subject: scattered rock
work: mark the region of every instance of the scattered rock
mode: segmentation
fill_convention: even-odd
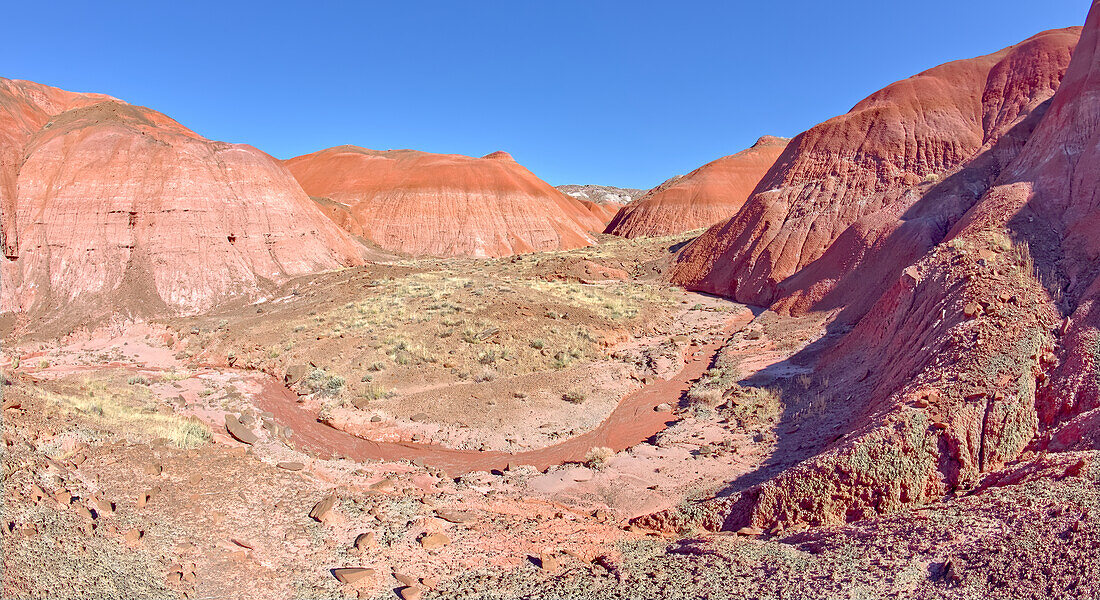
[[[319,522],[324,523],[331,518],[333,510],[337,501],[337,496],[334,494],[330,494],[316,504],[308,515],[313,519]]]
[[[477,516],[473,511],[449,509],[440,509],[435,512],[438,517],[446,521],[457,524],[465,524],[477,522]]]
[[[451,541],[447,535],[440,533],[433,533],[422,536],[419,540],[421,546],[426,549],[431,550],[440,548],[450,543]]]
[[[239,421],[237,417],[226,413],[225,418],[225,423],[227,431],[233,438],[243,443],[251,445],[259,441],[259,438],[248,428]]]
[[[372,576],[376,573],[375,569],[369,568],[350,567],[348,568],[341,568],[333,569],[332,573],[337,580],[346,584],[353,584]]]
[[[560,560],[554,556],[549,554],[544,553],[539,555],[538,562],[541,569],[548,572],[556,572],[560,567]]]
[[[372,531],[359,534],[354,541],[354,548],[359,551],[362,552],[372,547],[376,544],[376,534]]]

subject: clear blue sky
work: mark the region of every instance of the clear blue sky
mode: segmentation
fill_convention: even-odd
[[[5,7],[5,29],[0,37],[1,75],[82,91],[102,92],[162,111],[209,138],[252,144],[282,159],[346,142],[377,149],[396,148],[479,155],[503,148],[551,184],[592,183],[644,188],[750,145],[761,133],[790,136],[848,109],[863,97],[886,84],[946,61],[992,52],[1045,29],[1083,24],[1088,0],[765,1],[657,2],[546,1],[253,3],[155,0],[146,2],[15,2]]]

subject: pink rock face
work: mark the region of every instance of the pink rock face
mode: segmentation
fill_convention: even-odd
[[[944,64],[882,89],[859,103],[848,113],[818,125],[793,139],[741,210],[730,219],[711,228],[680,256],[672,279],[692,289],[727,295],[750,304],[769,305],[793,293],[807,293],[801,304],[807,307],[826,296],[839,276],[834,266],[847,273],[863,251],[881,241],[874,233],[858,229],[878,230],[874,215],[894,211],[887,219],[894,222],[920,196],[920,183],[938,181],[999,141],[1053,94],[1063,75],[1080,31],[1079,27],[1041,33],[1015,46],[987,56]],[[783,286],[787,279],[823,257],[845,232],[855,227],[844,251],[828,259],[820,279],[799,281],[797,286]]]
[[[783,151],[789,139],[766,136],[761,138],[750,148],[736,154],[715,160],[686,175],[670,179],[637,200],[622,208],[608,226],[605,233],[627,237],[671,235],[709,226],[732,216],[740,209],[759,182]]]
[[[514,161],[506,152],[495,152],[483,158],[434,154],[408,150],[375,151],[353,146],[340,146],[284,161],[308,194],[347,206],[353,221],[337,221],[387,250],[419,255],[486,257],[582,247],[594,243],[590,233],[602,231],[605,221],[599,211],[551,187]]]
[[[74,94],[28,82],[0,80],[0,103],[4,108],[0,129],[3,141],[3,215],[5,255],[0,306],[3,311],[43,311],[82,306],[94,312],[113,311],[143,315],[194,312],[231,297],[252,295],[268,285],[297,275],[354,264],[362,260],[364,247],[325,218],[277,160],[249,146],[208,141],[160,113],[102,96]]]

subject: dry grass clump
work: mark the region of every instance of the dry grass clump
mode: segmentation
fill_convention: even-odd
[[[309,394],[317,394],[327,397],[338,397],[345,387],[346,381],[342,376],[330,374],[323,369],[319,368],[315,368],[310,373],[302,382],[303,389]]]
[[[35,394],[43,400],[64,411],[81,415],[102,427],[157,438],[165,438],[177,447],[187,449],[198,447],[209,442],[212,438],[211,428],[200,420],[171,413],[160,412],[160,408],[152,394],[145,388],[109,386],[105,381],[85,380],[74,393],[57,393],[38,388],[34,389]]]
[[[699,389],[693,387],[687,394],[689,401],[693,404],[700,404],[712,408],[717,406],[722,403],[724,394],[722,390],[714,388],[705,388]]]
[[[608,447],[593,447],[586,452],[584,459],[584,464],[592,469],[602,470],[607,467],[610,461],[615,456],[615,451]]]
[[[586,394],[580,391],[573,390],[563,394],[562,399],[569,403],[576,404],[582,404],[587,398]]]

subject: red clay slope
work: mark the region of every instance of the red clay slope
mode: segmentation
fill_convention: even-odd
[[[410,150],[375,151],[353,146],[338,146],[283,162],[311,196],[324,198],[348,206],[355,223],[351,228],[384,249],[418,255],[488,257],[519,253],[577,248],[594,243],[589,233],[602,230],[605,222],[583,203],[558,191],[515,162],[506,152],[496,152],[481,158],[426,153]]]
[[[142,314],[188,313],[237,295],[252,295],[268,284],[303,274],[360,262],[364,248],[320,213],[286,170],[273,158],[249,146],[209,141],[158,112],[102,96],[74,94],[30,82],[0,79],[0,126],[5,254],[0,295],[0,310],[36,312],[75,309],[81,304],[90,310]]]
[[[670,179],[621,209],[604,232],[630,238],[642,236],[658,236],[669,235],[706,227],[733,216],[743,205],[763,176],[781,155],[789,139],[766,136],[760,138],[752,147],[736,154],[717,159],[686,175]]]
[[[997,142],[1053,94],[1063,74],[1080,28],[1043,32],[1015,46],[982,57],[951,62],[890,85],[860,102],[848,113],[818,125],[793,139],[736,216],[711,228],[680,255],[672,280],[692,289],[722,294],[750,304],[770,305],[795,291],[781,287],[785,280],[822,257],[850,226],[860,227],[859,220],[888,208],[899,212],[919,196],[919,184],[939,180]],[[857,244],[831,258],[839,269],[825,269],[821,281],[801,281],[797,289],[804,292],[824,282],[801,303],[804,307],[825,296],[836,277],[850,271],[864,249]]]
[[[1089,234],[1099,218],[1100,65],[1097,60],[1100,11],[1095,5],[1070,64],[1064,63],[1064,43],[1073,49],[1079,30],[1048,31],[1002,53],[985,78],[981,116],[990,133],[971,159],[945,172],[942,181],[915,187],[850,226],[817,262],[809,264],[785,283],[827,272],[840,274],[825,297],[833,302],[824,308],[846,308],[829,328],[834,334],[793,360],[814,365],[814,376],[782,384],[786,409],[778,429],[778,454],[793,465],[760,484],[731,489],[728,498],[716,502],[714,525],[734,529],[747,525],[781,530],[856,520],[939,500],[999,481],[1001,469],[1037,450],[1100,449],[1100,402],[1097,377],[1100,324],[1093,307],[1099,289],[1100,247]],[[794,292],[773,305],[789,307]],[[860,291],[868,300],[853,299]]]

